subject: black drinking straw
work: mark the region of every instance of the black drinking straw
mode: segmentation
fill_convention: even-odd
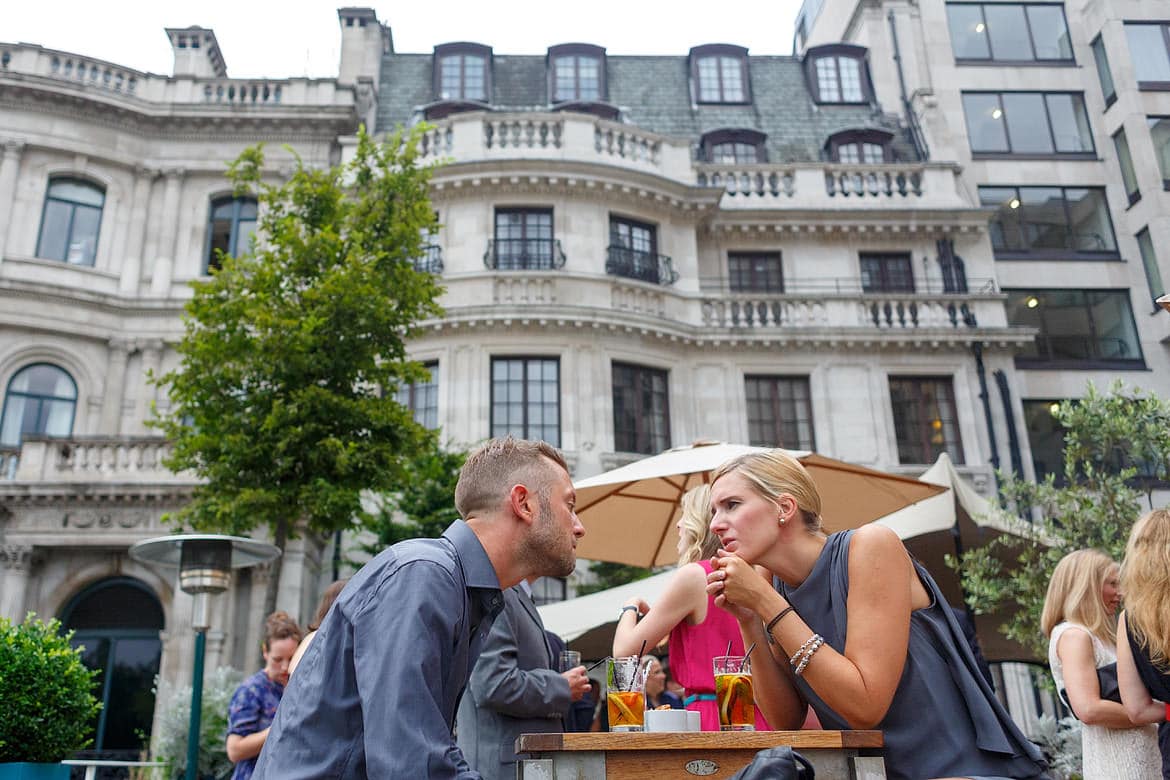
[[[741,662],[739,672],[742,673],[747,663],[751,653],[757,645],[754,641],[749,647],[746,652]]]
[[[633,676],[632,675],[630,683],[631,689],[634,683],[641,660],[647,645],[647,641],[644,640],[638,653]]]
[[[732,642],[733,641],[729,640],[726,651],[725,652],[725,656],[730,656],[732,648]]]
[[[587,672],[591,671],[605,662],[610,659],[610,657],[606,657],[599,660],[585,669]]]

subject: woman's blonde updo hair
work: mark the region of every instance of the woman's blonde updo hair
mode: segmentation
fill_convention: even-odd
[[[1121,572],[1121,585],[1124,596],[1127,627],[1147,654],[1154,665],[1164,671],[1170,670],[1170,511],[1159,509],[1148,513],[1137,521],[1130,533]]]
[[[1050,636],[1056,625],[1068,621],[1082,625],[1095,636],[1115,645],[1116,631],[1115,619],[1110,617],[1103,601],[1103,586],[1110,572],[1117,567],[1117,563],[1106,553],[1095,549],[1082,549],[1068,554],[1061,559],[1054,570],[1047,590],[1041,618],[1041,628],[1045,636]]]
[[[679,560],[680,566],[714,556],[719,546],[719,538],[710,531],[711,510],[710,505],[710,485],[702,484],[686,492],[680,500],[682,525],[681,534],[686,546]]]
[[[806,530],[815,533],[821,531],[821,500],[813,478],[798,460],[784,450],[774,449],[761,452],[744,454],[728,461],[719,467],[712,476],[712,484],[722,477],[734,472],[742,475],[762,497],[774,503],[778,502],[781,495],[787,494],[795,500],[799,510]]]

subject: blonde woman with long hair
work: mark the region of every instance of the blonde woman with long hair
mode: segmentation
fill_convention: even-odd
[[[1121,703],[1103,698],[1097,670],[1117,662],[1115,621],[1122,594],[1117,563],[1100,550],[1084,549],[1067,554],[1056,566],[1049,584],[1041,619],[1041,628],[1049,639],[1049,664],[1058,689],[1064,691],[1073,714],[1082,721],[1083,777],[1087,780],[1102,780],[1106,778],[1157,778],[1161,761],[1158,751],[1156,730],[1149,726],[1136,727]]]
[[[1129,537],[1121,573],[1121,584],[1126,596],[1126,608],[1118,621],[1118,677],[1122,702],[1131,720],[1142,723],[1160,723],[1162,745],[1166,746],[1170,739],[1166,722],[1170,715],[1170,681],[1170,512],[1162,508],[1144,515],[1134,526]],[[1170,766],[1163,754],[1162,777],[1170,777]]]
[[[637,654],[644,643],[647,648],[655,647],[669,635],[670,666],[675,679],[687,689],[684,704],[688,710],[700,712],[703,731],[719,731],[719,722],[714,690],[714,680],[711,658],[727,654],[728,642],[732,646],[731,654],[743,654],[744,648],[737,622],[731,615],[716,607],[706,591],[707,575],[711,569],[711,558],[718,547],[718,540],[707,528],[710,514],[708,485],[701,485],[685,493],[680,502],[681,513],[676,525],[679,537],[678,550],[679,556],[678,569],[653,607],[641,598],[632,599],[623,606],[615,633],[613,655],[618,656]],[[757,730],[768,729],[767,723],[757,709]]]

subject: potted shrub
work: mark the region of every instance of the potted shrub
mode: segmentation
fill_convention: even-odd
[[[93,694],[96,672],[88,669],[81,661],[80,651],[70,647],[70,634],[62,636],[58,620],[42,621],[30,612],[21,624],[0,617],[0,780],[69,780],[69,766],[58,763],[90,744],[93,722],[101,706]]]
[[[198,778],[226,778],[231,776],[235,765],[227,758],[226,741],[230,699],[246,675],[226,665],[205,676],[202,697],[200,742],[197,774]],[[185,776],[186,770],[191,698],[191,686],[187,684],[174,684],[155,678],[155,692],[160,703],[158,729],[154,736],[153,759],[167,763],[165,775],[168,780],[179,780]]]

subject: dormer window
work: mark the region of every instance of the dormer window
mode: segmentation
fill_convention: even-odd
[[[765,147],[766,135],[757,131],[748,129],[721,129],[705,133],[700,144],[700,156],[704,161],[719,164],[750,164],[767,162]]]
[[[751,103],[747,48],[726,44],[710,44],[692,48],[689,55],[694,96],[697,103],[734,104]]]
[[[892,153],[890,147],[893,135],[886,131],[874,129],[851,129],[832,134],[825,145],[828,159],[834,162],[852,164],[881,164],[892,160]]]
[[[805,57],[806,74],[815,100],[819,103],[866,103],[872,99],[873,91],[870,84],[866,60],[867,50],[863,47],[846,44],[832,44],[809,49]]]
[[[550,47],[548,51],[549,91],[552,103],[605,101],[606,96],[605,48],[593,45],[578,43],[569,43]]]
[[[434,50],[434,88],[436,101],[473,101],[483,103],[488,102],[491,90],[491,63],[492,51],[490,47],[475,43],[459,42],[436,46]]]

